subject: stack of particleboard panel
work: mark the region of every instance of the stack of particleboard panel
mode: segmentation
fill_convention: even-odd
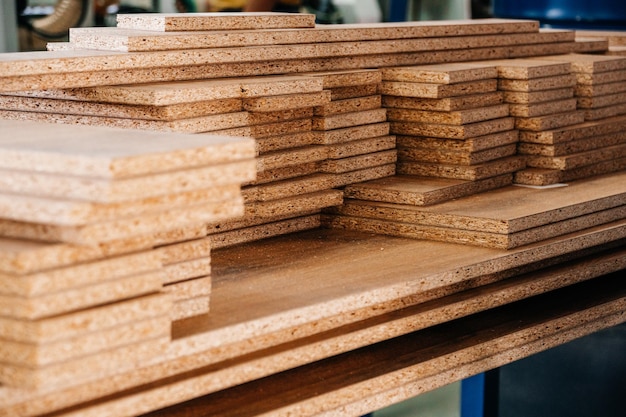
[[[337,215],[328,217],[328,223],[336,227],[375,233],[504,249],[510,249],[534,243],[577,231],[623,219],[626,215],[626,187],[624,183],[626,173],[622,172],[571,183],[566,187],[552,187],[540,189],[510,185],[499,189],[425,207],[408,204],[396,204],[357,200],[348,200],[336,211]]]
[[[4,134],[0,140],[0,166],[3,172],[0,184],[0,340],[0,381],[7,385],[28,388],[63,387],[109,376],[139,366],[164,353],[169,343],[171,321],[206,310],[188,306],[188,296],[209,298],[211,288],[210,275],[180,281],[169,279],[164,266],[177,257],[172,248],[165,249],[167,244],[196,237],[204,222],[242,215],[241,183],[254,176],[254,149],[251,141],[240,138],[167,135],[88,127],[55,125],[20,121],[1,121],[0,126]],[[199,255],[207,255],[207,248],[198,240],[193,243],[202,247]]]
[[[547,185],[623,169],[626,155],[624,144],[625,136],[623,130],[625,105],[622,91],[626,91],[625,71],[626,58],[600,55],[590,55],[573,54],[550,57],[541,57],[540,61],[570,62],[577,79],[575,94],[579,111],[583,112],[588,122],[542,131],[521,133],[519,151],[528,155],[529,168],[516,174],[516,182],[531,185]]]
[[[576,30],[575,35],[576,43],[580,40],[585,41],[607,42],[607,47],[605,53],[609,55],[626,55],[626,31],[596,30]]]
[[[8,110],[0,113],[4,118],[22,118],[50,120],[66,123],[80,123],[142,129],[168,130],[250,137],[255,139],[257,150],[257,178],[245,186],[246,217],[236,221],[212,223],[207,228],[215,245],[222,246],[278,233],[319,226],[319,221],[313,217],[321,208],[341,203],[341,193],[333,190],[334,178],[321,172],[320,165],[326,158],[326,148],[319,144],[311,130],[314,107],[329,103],[331,92],[323,90],[323,82],[319,77],[303,76],[261,76],[252,78],[238,78],[85,88],[24,93],[0,97],[0,106]],[[294,220],[300,215],[307,215],[306,219]],[[163,120],[145,120],[158,117]],[[273,225],[260,227],[268,222]],[[238,230],[247,226],[247,231]]]
[[[80,43],[80,32],[75,31],[70,44],[51,46],[62,50],[34,53],[4,54],[0,66],[3,91],[82,87],[88,86],[273,74],[435,63],[565,53],[573,51],[573,31],[539,31],[537,22],[493,19],[450,22],[420,22],[323,26],[313,27],[313,15],[275,15],[274,26],[262,27],[267,21],[254,14],[237,16],[237,22],[224,23],[236,17],[216,14],[194,14],[174,16],[151,14],[147,16],[118,15],[119,27],[112,32],[91,29],[85,32],[87,39]],[[137,40],[138,32],[143,40],[138,43],[121,41],[123,45],[115,45],[120,36]],[[178,22],[175,27],[165,27],[174,17]],[[131,52],[101,50],[119,47]],[[256,26],[247,26],[246,22],[257,22]],[[152,23],[161,23],[157,29]],[[299,26],[295,29],[293,18]]]
[[[212,223],[206,226],[214,247],[223,247],[277,235],[319,227],[319,214],[322,208],[342,204],[342,192],[333,189],[335,181],[332,175],[324,172],[321,168],[327,157],[327,150],[318,140],[312,129],[314,112],[317,107],[330,103],[332,92],[324,91],[322,78],[301,75],[276,78],[303,80],[310,84],[309,90],[286,92],[272,96],[253,95],[251,89],[246,88],[242,104],[253,120],[262,120],[266,123],[240,128],[221,130],[220,134],[254,137],[257,147],[257,178],[242,189],[246,205],[245,217],[234,221]],[[292,114],[300,115],[293,119]]]
[[[428,66],[402,67],[383,69],[383,82],[381,87],[391,126],[391,133],[396,134],[399,148],[398,170],[399,174],[470,181],[482,181],[485,189],[501,186],[511,182],[511,174],[524,166],[524,159],[516,156],[517,133],[514,129],[514,119],[509,116],[508,105],[501,103],[501,96],[497,91],[497,73],[494,67],[478,64],[453,63]]]
[[[395,175],[396,151],[395,137],[389,135],[389,126],[387,122],[386,110],[382,108],[381,97],[378,91],[381,80],[380,70],[351,70],[309,74],[323,79],[324,89],[330,93],[331,101],[325,105],[316,107],[313,119],[313,129],[316,141],[327,149],[327,160],[322,163],[321,171],[333,175],[334,187],[341,188],[347,185],[373,179]]]

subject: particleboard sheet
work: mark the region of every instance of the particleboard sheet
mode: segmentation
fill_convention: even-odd
[[[599,73],[611,71],[626,70],[626,57],[612,56],[596,54],[567,54],[565,55],[557,55],[536,57],[539,59],[553,61],[570,62],[572,66],[573,71],[579,73]]]
[[[382,105],[387,108],[402,108],[429,111],[457,111],[501,104],[503,100],[502,92],[492,92],[473,95],[437,99],[405,97],[386,95],[382,97]]]
[[[481,93],[496,92],[498,81],[495,78],[486,80],[472,81],[466,83],[448,84],[420,83],[416,82],[394,81],[382,81],[380,88],[380,92],[384,95],[407,97],[434,98],[447,98],[466,95],[472,95]]]
[[[475,165],[515,155],[517,152],[517,145],[513,143],[475,152],[441,150],[441,151],[426,148],[398,147],[398,160],[405,162],[420,162],[463,165]]]
[[[429,111],[406,109],[399,109],[387,108],[388,121],[418,122],[437,123],[452,125],[461,125],[480,122],[509,116],[509,108],[508,104],[500,104],[495,106],[488,106],[479,108],[456,111],[440,112],[442,111]]]
[[[468,124],[459,126],[433,123],[403,122],[391,122],[390,125],[391,132],[395,134],[433,137],[455,139],[466,139],[511,130],[514,128],[515,119],[510,117],[505,117],[496,119]]]
[[[117,14],[117,27],[131,29],[161,31],[165,32],[178,31],[186,31],[250,29],[288,28],[315,27],[315,16],[311,14],[298,13],[294,14],[261,12],[247,13],[237,12],[239,13],[184,13],[166,14],[162,13],[138,14]]]
[[[516,129],[507,131],[460,140],[454,140],[443,138],[438,138],[419,136],[397,136],[397,145],[405,147],[411,147],[429,149],[437,151],[452,151],[472,153],[518,142],[519,133]]]
[[[464,166],[460,165],[444,164],[436,164],[421,162],[399,162],[397,169],[400,174],[467,180],[479,180],[514,172],[524,168],[526,165],[524,157],[517,156],[513,156],[475,165]]]
[[[506,174],[478,181],[471,181],[437,178],[408,176],[400,175],[348,186],[344,190],[345,197],[350,198],[371,201],[416,205],[418,206],[435,204],[459,198],[476,193],[482,192],[512,184],[512,174]]]

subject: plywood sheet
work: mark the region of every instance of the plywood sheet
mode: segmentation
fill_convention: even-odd
[[[473,181],[411,176],[400,175],[348,186],[344,190],[345,197],[362,200],[422,206],[435,204],[490,190],[512,184],[512,174],[505,174],[483,180]]]
[[[315,16],[311,14],[271,13],[267,12],[239,13],[183,13],[167,14],[163,13],[137,14],[117,14],[117,27],[132,29],[162,31],[166,32],[175,31],[185,31],[249,29],[290,28],[315,27]]]
[[[479,180],[514,172],[519,170],[525,167],[525,161],[523,157],[515,156],[501,159],[481,164],[465,166],[460,165],[407,162],[398,163],[398,173],[408,175],[412,175],[434,177],[467,180]]]

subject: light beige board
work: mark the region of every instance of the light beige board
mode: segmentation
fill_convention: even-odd
[[[120,324],[106,330],[88,333],[72,338],[44,344],[35,344],[19,342],[3,339],[0,345],[0,357],[3,363],[18,366],[23,366],[33,368],[45,366],[61,362],[107,350],[114,349],[120,346],[167,335],[171,324],[168,314],[133,322]]]
[[[320,227],[320,214],[289,219],[241,229],[233,230],[218,234],[208,235],[214,248],[223,248],[245,243],[305,230],[315,229]]]
[[[397,146],[429,149],[437,151],[445,151],[473,153],[500,146],[507,145],[518,142],[519,133],[516,129],[502,132],[460,140],[449,139],[418,136],[396,136]]]
[[[450,37],[427,40],[421,39],[408,39],[401,42],[390,40],[324,43],[254,46],[225,48],[194,49],[192,54],[185,51],[164,51],[140,52],[131,54],[93,50],[64,50],[43,52],[6,53],[0,60],[0,71],[2,78],[57,74],[68,74],[107,70],[125,70],[138,67],[137,61],[141,62],[141,68],[162,68],[170,66],[185,66],[227,63],[236,63],[293,59],[352,57],[381,54],[397,54],[430,51],[454,51],[464,49],[479,49],[487,47],[503,47],[508,57],[516,48],[519,55],[528,56],[538,48],[545,54],[572,50],[574,42],[555,41],[554,35],[542,34],[526,34],[504,36],[499,35],[489,36],[477,36],[470,39],[463,37],[456,38]],[[312,69],[301,69],[301,72],[324,71]],[[469,55],[476,60],[480,58],[475,55]],[[492,46],[486,45],[488,41]]]
[[[373,110],[382,107],[381,95],[373,95],[371,96],[364,96],[342,100],[338,100],[316,107],[314,110],[316,116],[327,116],[344,113],[349,113],[359,111]]]
[[[520,132],[520,141],[525,142],[549,144],[554,144],[595,136],[618,132],[623,130],[626,125],[626,116],[618,116],[602,120],[585,122],[577,125],[560,128],[542,132]]]
[[[482,62],[486,65],[492,65],[496,67],[498,74],[498,78],[526,80],[536,78],[543,78],[570,74],[571,70],[571,65],[568,61],[558,62],[547,62],[542,60],[528,59],[508,59]]]
[[[209,276],[211,272],[211,260],[209,255],[204,257],[191,259],[168,264],[163,266],[164,284],[166,285],[204,276]],[[209,239],[202,239],[207,241]]]
[[[300,205],[292,206],[291,215],[287,215],[286,210],[273,216],[267,210],[267,216],[262,215],[264,210],[261,210],[261,215],[255,215],[255,209],[258,204],[265,207],[273,207],[272,201],[265,203],[251,203],[246,206],[246,215],[241,219],[217,223],[213,223],[206,225],[206,235],[214,235],[229,231],[233,231],[276,222],[301,217],[319,214],[320,212],[319,208],[307,209],[299,210]],[[294,201],[296,200],[313,204],[317,208],[317,202],[320,196],[338,192],[338,190],[329,190],[317,193],[305,194],[294,197]],[[281,204],[279,200],[277,204]],[[283,205],[282,209],[287,205]]]
[[[486,80],[472,81],[466,83],[450,84],[421,83],[415,82],[393,81],[382,81],[380,88],[380,92],[384,95],[427,98],[445,98],[491,92],[497,91],[498,82],[495,78]]]
[[[369,124],[382,123],[386,121],[387,119],[386,109],[380,108],[381,109],[368,110],[349,113],[345,113],[326,117],[318,116],[313,117],[313,130],[329,130],[340,129],[349,127]]]
[[[166,14],[162,13],[138,14],[117,14],[117,27],[144,30],[151,30],[167,32],[174,31],[188,31],[250,29],[289,28],[315,27],[315,16],[311,14],[270,13],[266,12],[240,13],[184,13]]]
[[[529,168],[516,172],[514,181],[515,183],[538,186],[542,186],[562,183],[566,183],[570,181],[577,180],[620,171],[626,170],[626,157],[619,159],[612,159],[593,164],[583,166],[569,170],[558,170],[535,168]]]
[[[512,174],[505,174],[499,176],[477,181],[446,179],[400,175],[348,186],[344,190],[345,197],[363,200],[401,204],[415,205],[419,206],[435,204],[502,187],[512,183]]]
[[[169,317],[172,321],[176,321],[188,318],[207,314],[210,310],[210,296],[200,296],[175,302]]]
[[[592,73],[600,73],[610,71],[622,70],[626,69],[626,57],[612,56],[596,54],[569,54],[565,55],[559,55],[536,57],[539,59],[552,61],[571,62],[573,71],[577,72]]]
[[[160,293],[138,297],[57,316],[35,320],[20,320],[4,317],[0,317],[0,338],[28,344],[50,344],[92,333],[104,331],[125,323],[134,323],[168,314],[172,305],[170,296]]]
[[[346,158],[336,159],[329,159],[321,164],[320,172],[336,174],[341,174],[354,171],[395,163],[398,158],[398,152],[395,150],[390,150],[366,154]]]
[[[615,116],[620,116],[626,114],[626,102],[620,103],[605,107],[592,109],[585,109],[584,112],[585,120],[597,120],[604,119]]]
[[[599,73],[575,73],[576,79],[578,85],[599,85],[611,83],[615,83],[622,82],[626,80],[626,70],[614,70],[616,71],[611,71]]]
[[[381,123],[374,123],[358,126],[332,130],[330,131],[316,131],[316,142],[320,144],[325,144],[329,145],[345,143],[352,141],[389,135],[390,131],[390,125],[386,121]]]
[[[517,117],[536,117],[565,112],[570,112],[576,110],[578,102],[574,97],[569,99],[557,100],[531,104],[510,104],[509,107],[510,115]]]
[[[506,91],[502,92],[504,101],[508,103],[519,104],[529,104],[529,105],[562,99],[565,99],[574,97],[575,90],[571,88],[563,88],[559,89],[547,90],[531,92],[524,92]]]
[[[267,222],[277,220],[276,216],[280,216],[284,219],[301,215],[301,213],[318,212],[323,208],[341,205],[343,201],[343,193],[338,190],[324,190],[310,193],[263,202],[251,203],[250,212],[253,217],[268,219]]]
[[[24,69],[21,65],[15,75],[3,77],[0,86],[3,92],[101,86],[111,85],[231,77],[251,77],[260,73],[268,75],[301,72],[399,66],[473,60],[499,59],[513,56],[524,57],[552,53],[569,53],[573,49],[569,43],[541,44],[437,51],[426,54],[422,52],[398,52],[348,56],[311,58],[310,51],[301,51],[303,55],[307,55],[307,59],[297,58],[282,59],[286,56],[291,56],[293,51],[274,51],[278,61],[272,60],[267,50],[257,51],[260,61],[253,62],[247,61],[224,62],[229,55],[225,50],[220,57],[198,57],[190,62],[181,62],[181,57],[177,56],[166,62],[169,66],[163,65],[163,57],[159,57],[142,68],[128,62],[128,68],[114,69],[102,69],[103,62],[93,62],[97,55],[85,56],[86,61],[76,65],[68,63],[74,71],[62,73],[52,73],[47,70],[42,74],[30,75],[23,73]],[[238,54],[240,59],[249,59],[251,50],[247,48],[247,55]],[[91,67],[91,70],[75,71],[81,67]],[[34,60],[39,63],[42,58],[51,56],[47,55]],[[26,60],[32,65],[32,56]],[[44,67],[48,68],[49,62],[44,62]],[[110,62],[110,55],[103,59]],[[353,49],[361,47],[358,42]],[[56,60],[52,66],[57,66]]]
[[[473,109],[446,112],[438,111],[428,111],[408,109],[387,109],[388,121],[419,122],[437,123],[453,125],[461,125],[485,121],[509,116],[509,104],[501,104],[494,106],[490,106]]]
[[[282,198],[287,195],[296,195],[333,188],[332,180],[332,176],[325,174],[314,174],[306,176],[254,186],[247,186],[242,189],[243,196],[246,203],[261,201],[267,201]]]
[[[126,178],[111,181],[106,179],[66,175],[62,176],[54,176],[44,173],[3,169],[0,178],[0,188],[3,192],[71,199],[84,200],[105,203],[112,203],[154,197],[174,193],[205,189],[211,186],[219,186],[229,184],[241,184],[255,178],[256,163],[253,159],[236,162],[210,165],[193,169],[167,172],[150,175]]]
[[[369,40],[424,38],[451,36],[484,35],[504,33],[537,33],[538,25],[536,21],[528,21],[497,19],[480,19],[476,20],[458,20],[444,23],[435,21],[428,21],[393,23],[326,25],[319,25],[314,29],[253,30],[192,32],[185,33],[145,31],[117,28],[70,28],[70,42],[80,48],[93,49],[103,49],[125,51],[137,51],[183,49],[300,43],[312,43]]]
[[[566,74],[547,77],[527,79],[516,79],[498,78],[498,89],[505,91],[528,92],[533,92],[545,90],[562,89],[560,88],[574,87],[576,84],[576,77],[572,74]]]
[[[543,116],[531,117],[515,117],[515,127],[521,131],[525,130],[536,131],[544,131],[566,126],[576,125],[584,122],[585,118],[585,112],[576,109],[575,111],[565,112]]]
[[[315,136],[313,132],[309,131],[299,132],[290,134],[276,135],[259,138],[256,138],[255,142],[257,154],[261,155],[270,152],[287,149],[300,147],[315,144]]]
[[[132,105],[86,101],[19,96],[0,95],[0,110],[26,111],[82,115],[147,120],[171,121],[175,120],[193,118],[209,115],[239,112],[243,110],[242,100],[238,98],[226,99],[220,99],[196,102],[192,106],[185,103],[181,104],[161,106],[143,105]]]
[[[366,84],[368,85],[363,85],[343,87],[339,87],[328,89],[331,93],[331,101],[343,100],[352,98],[363,97],[379,94],[379,88],[380,84]]]
[[[484,150],[470,153],[463,151],[439,151],[425,148],[403,147],[398,147],[398,160],[404,162],[420,162],[463,165],[476,165],[517,154],[517,146],[514,142],[513,144],[504,145]]]
[[[343,87],[356,87],[366,85],[379,84],[382,80],[382,75],[380,70],[376,69],[358,69],[356,70],[350,70],[304,73],[300,74],[303,76],[311,76],[323,79],[323,89],[331,89]]]
[[[394,81],[441,84],[453,84],[472,81],[497,78],[498,73],[495,67],[488,64],[470,63],[446,63],[442,64],[423,66],[388,68],[382,69],[382,78],[386,81]]]
[[[503,92],[492,92],[473,95],[437,99],[405,97],[386,95],[382,97],[382,103],[385,108],[402,108],[429,111],[457,111],[501,104],[503,101]]]
[[[369,138],[331,145],[326,146],[329,159],[336,159],[349,157],[368,153],[377,152],[385,150],[394,149],[396,145],[396,141],[395,136],[381,136],[379,137]]]
[[[67,387],[84,383],[88,381],[109,377],[125,371],[129,371],[149,362],[154,357],[164,354],[170,341],[169,335],[163,335],[144,341],[126,345],[105,351],[56,364],[48,365],[44,367],[32,368],[5,364],[0,369],[0,378],[4,384],[9,386],[32,389],[40,389],[50,385],[58,388]]]
[[[297,108],[320,106],[327,105],[330,101],[331,95],[329,91],[319,91],[321,92],[269,96],[254,98],[249,98],[243,99],[243,108],[248,111],[259,112],[267,112],[285,110]]]
[[[210,257],[210,242],[202,237],[198,239],[192,239],[181,242],[158,246],[154,251],[156,255],[160,258],[162,265],[166,266],[180,262],[194,259]]]
[[[14,169],[70,175],[80,175],[103,178],[123,178],[251,158],[255,155],[253,142],[242,138],[219,136],[201,136],[170,133],[162,133],[142,132],[83,126],[70,126],[32,122],[0,120],[0,127],[3,133],[0,139],[0,166],[5,169]]]
[[[559,143],[551,145],[521,142],[518,146],[518,152],[522,154],[532,155],[551,156],[551,157],[569,155],[615,145],[621,144],[626,142],[626,132],[622,131],[616,133],[612,133]]]
[[[315,145],[264,153],[257,158],[257,168],[258,172],[286,167],[324,160],[327,156],[327,151],[324,146],[316,145]]]
[[[466,166],[458,165],[408,162],[404,162],[398,163],[397,169],[399,174],[444,178],[466,180],[479,180],[515,172],[525,167],[525,160],[523,157],[515,156],[492,161],[482,164]]]
[[[577,104],[579,108],[585,109],[589,109],[605,107],[623,103],[624,99],[624,95],[618,92],[616,93],[597,96],[581,96],[577,97]]]
[[[227,129],[208,133],[209,135],[216,134],[228,136],[236,136],[251,137],[256,139],[261,138],[265,138],[273,136],[277,136],[293,134],[297,133],[310,132],[312,127],[312,123],[311,119],[298,119],[295,120],[249,126],[239,128]]]
[[[588,85],[577,84],[575,88],[575,95],[579,97],[594,97],[617,93],[626,91],[626,83],[620,82],[614,83],[598,84]]]
[[[334,187],[343,187],[348,185],[392,176],[396,174],[396,164],[389,164],[380,166],[367,168],[343,173],[339,174],[335,174],[333,179]]]
[[[574,53],[582,54],[597,53],[605,53],[609,51],[609,41],[606,39],[593,38],[589,38],[579,37],[577,34],[575,44]]]
[[[357,207],[362,207],[361,216],[367,212],[369,217],[374,216],[376,211],[389,207],[390,219],[401,220],[395,214],[405,213],[404,220],[411,223],[487,232],[510,234],[569,219],[573,219],[592,213],[622,207],[626,193],[626,185],[622,182],[626,174],[617,173],[571,183],[566,187],[539,189],[510,186],[427,207],[418,207],[406,205],[389,205],[348,200],[347,204]],[[360,215],[356,212],[345,212],[351,215]]]
[[[496,119],[459,126],[431,123],[403,122],[391,122],[390,127],[391,133],[395,134],[457,139],[466,139],[514,129],[515,119],[510,117]]]
[[[243,199],[239,196],[234,199],[217,202],[197,204],[164,210],[160,212],[147,213],[139,216],[116,219],[110,221],[73,226],[57,225],[6,220],[0,219],[1,228],[11,228],[11,236],[26,239],[35,236],[38,240],[52,242],[65,242],[80,245],[95,245],[106,242],[112,242],[150,235],[161,232],[165,232],[201,223],[235,218],[243,215]]]
[[[157,197],[107,204],[76,200],[65,200],[60,197],[56,198],[50,198],[0,193],[0,208],[4,219],[55,225],[76,226],[114,221],[130,217],[147,216],[172,209],[179,209],[200,204],[215,203],[227,201],[234,201],[240,194],[240,184],[232,184],[182,193],[172,194]]]
[[[268,96],[313,93],[323,91],[323,82],[313,77],[290,75],[266,76],[210,79],[171,82],[135,83],[128,85],[109,85],[92,88],[72,88],[64,90],[33,91],[25,94],[36,97],[94,102],[115,103],[132,105],[161,106],[200,102],[211,100],[242,98],[250,99]]]
[[[587,39],[588,38],[595,38],[608,39],[610,46],[621,46],[626,45],[625,35],[623,31],[601,30],[593,30],[581,29],[575,31],[577,40],[580,37]]]
[[[163,285],[163,274],[161,270],[156,270],[100,282],[82,287],[67,290],[59,292],[28,297],[18,296],[0,296],[0,316],[26,320],[30,320],[53,316],[108,303],[111,303],[160,291]]]
[[[59,113],[43,113],[0,110],[0,119],[19,120],[65,124],[76,124],[107,127],[121,129],[146,130],[169,132],[196,133],[220,131],[226,129],[241,127],[251,124],[250,115],[244,111],[221,114],[216,114],[186,119],[167,121],[144,120],[82,115],[75,115]]]
[[[161,260],[158,254],[153,251],[149,250],[132,254],[114,257],[108,257],[103,259],[35,273],[22,275],[0,272],[0,294],[7,296],[32,297],[55,293],[102,282],[113,280],[124,276],[137,275],[144,272],[155,270],[161,267]],[[6,250],[8,240],[3,240],[0,244],[0,250]]]
[[[246,185],[259,185],[298,177],[311,175],[320,172],[320,165],[322,160],[318,161],[314,161],[295,165],[283,166],[276,168],[258,172],[256,180],[247,183]]]
[[[529,167],[553,169],[564,170],[568,170],[608,160],[626,158],[626,145],[622,144],[601,147],[596,149],[557,157],[529,155],[527,158],[527,164]]]
[[[211,294],[211,276],[201,276],[195,278],[189,279],[185,281],[181,281],[170,283],[164,286],[163,291],[171,296],[174,302],[181,300],[193,298],[197,296],[206,296]]]

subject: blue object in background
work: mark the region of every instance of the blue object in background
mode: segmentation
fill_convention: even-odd
[[[408,8],[408,0],[389,0],[388,9],[389,14],[388,21],[393,22],[402,22],[408,20],[407,16]]]
[[[515,1],[493,0],[493,6],[494,16],[505,18],[530,19],[539,20],[543,26],[564,28],[585,29],[626,30],[626,0],[595,0],[591,1],[575,0],[539,0]]]

